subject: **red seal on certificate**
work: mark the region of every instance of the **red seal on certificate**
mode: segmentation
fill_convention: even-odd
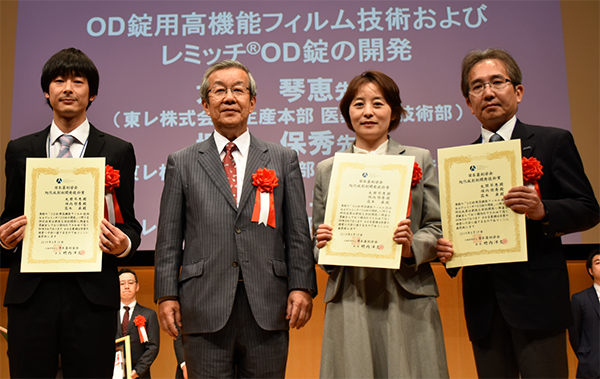
[[[532,186],[536,191],[539,197],[541,198],[541,195],[538,183],[538,181],[542,176],[543,174],[541,162],[534,157],[527,158],[523,157],[522,159],[523,173],[523,181],[525,185]]]
[[[105,199],[104,215],[107,220],[113,224],[118,223],[124,223],[124,221],[116,197],[115,188],[120,186],[120,175],[119,170],[115,170],[112,166],[106,164],[105,171],[105,188],[106,192]]]
[[[278,186],[278,179],[274,170],[263,168],[257,170],[255,174],[252,173],[253,185],[257,187],[254,210],[252,216],[251,221],[270,226],[274,228],[276,227],[276,221],[274,207],[274,199],[273,192],[274,188]]]
[[[143,343],[148,342],[148,338],[145,326],[146,320],[144,316],[140,315],[139,315],[135,317],[134,322],[134,323],[136,327],[137,325],[140,338],[140,342]]]
[[[414,188],[419,183],[422,178],[422,170],[419,166],[417,162],[415,162],[412,174],[411,187],[411,191],[409,195],[408,209],[407,212],[407,219],[410,215],[411,210],[412,194],[412,188]]]

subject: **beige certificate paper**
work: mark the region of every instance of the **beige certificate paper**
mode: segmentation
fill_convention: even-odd
[[[527,257],[525,222],[525,215],[518,214],[504,205],[503,196],[511,187],[523,185],[521,144],[519,139],[508,141],[480,144],[443,149],[438,149],[441,216],[444,237],[453,243],[454,255],[445,267],[456,267],[474,265],[526,261]]]
[[[406,218],[414,161],[414,156],[375,155],[336,153],[334,160],[325,215],[325,223],[333,227],[333,238],[320,251],[318,264],[399,269],[401,260],[401,246],[393,242],[393,235],[399,221]]]
[[[86,272],[101,271],[102,253],[99,247],[100,224],[104,214],[105,162],[105,158],[71,158],[67,159],[45,158],[27,158],[26,170],[25,214],[28,220],[25,232],[21,265],[21,272]]]

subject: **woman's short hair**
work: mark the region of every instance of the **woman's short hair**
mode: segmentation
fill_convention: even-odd
[[[386,102],[391,107],[392,113],[392,117],[387,131],[390,132],[397,128],[402,116],[406,114],[405,110],[402,106],[399,89],[394,80],[385,74],[377,71],[366,71],[352,79],[348,86],[339,106],[347,126],[350,130],[354,131],[350,118],[349,111],[351,104],[357,93],[363,85],[372,83],[378,86],[382,93]]]

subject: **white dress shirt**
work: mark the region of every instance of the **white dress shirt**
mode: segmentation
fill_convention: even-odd
[[[511,119],[506,122],[502,127],[500,127],[496,133],[498,134],[506,141],[510,140],[517,120],[516,115],[514,115]],[[494,133],[486,129],[482,125],[481,129],[482,143],[488,143],[491,137]]]

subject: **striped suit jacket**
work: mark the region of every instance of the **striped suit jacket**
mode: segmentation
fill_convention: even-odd
[[[252,314],[261,328],[268,330],[284,330],[289,327],[285,318],[288,293],[295,289],[307,289],[316,292],[316,275],[312,254],[303,182],[297,156],[294,151],[276,144],[263,141],[251,136],[242,194],[238,207],[235,202],[213,137],[172,154],[168,158],[164,187],[161,202],[156,249],[155,300],[165,297],[178,297],[181,306],[183,334],[217,332],[226,324],[231,312],[241,270]],[[276,221],[275,228],[251,221],[257,189],[252,183],[252,176],[260,167],[274,170],[279,181],[273,192]]]

